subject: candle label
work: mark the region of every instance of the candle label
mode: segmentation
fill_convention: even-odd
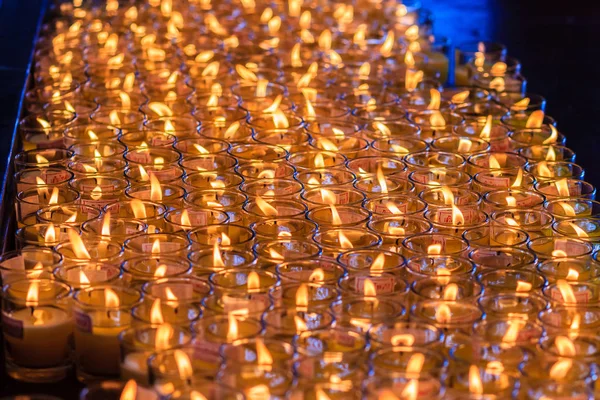
[[[56,184],[64,182],[71,178],[69,171],[65,170],[54,169],[50,170],[51,169],[44,169],[41,174],[41,178],[48,184]]]
[[[75,325],[80,331],[90,333],[92,332],[92,321],[90,316],[82,311],[75,308],[73,313]]]
[[[219,362],[220,358],[219,352],[220,350],[221,344],[209,341],[204,339],[204,335],[202,331],[198,331],[198,336],[193,340],[194,348],[194,357],[207,362],[214,363]]]
[[[246,310],[251,313],[262,312],[270,305],[268,294],[264,293],[251,293],[242,298],[225,295],[222,296],[223,305],[225,313],[231,313]]]
[[[331,338],[338,344],[345,347],[350,348],[354,348],[356,344],[356,337],[345,331],[339,330],[333,330]]]
[[[168,253],[175,252],[181,249],[181,245],[180,243],[172,242],[159,242],[159,245],[160,253]],[[142,251],[145,253],[151,253],[154,243],[143,243],[142,246]]]
[[[387,200],[386,203],[382,204],[376,204],[374,208],[374,213],[379,214],[393,214],[391,210],[389,209],[387,205]],[[394,203],[395,205],[402,214],[406,214],[408,210],[408,203],[402,203],[400,204]]]
[[[137,152],[131,152],[127,154],[127,159],[135,163],[144,164],[151,164],[152,162],[152,157],[148,151],[141,151]]]
[[[592,299],[592,294],[590,290],[584,287],[582,290],[577,290],[577,287],[571,286],[573,289],[573,293],[575,297],[577,304],[586,304]],[[561,302],[565,302],[563,295],[557,287],[553,287],[550,291],[550,297],[554,300]]]
[[[278,166],[275,170],[275,177],[277,178],[281,178],[286,177],[286,169],[285,165],[280,165],[282,166]]]
[[[11,318],[7,313],[3,313],[2,317],[2,321],[4,334],[15,338],[22,339],[24,336],[23,321]]]
[[[478,214],[477,210],[471,209],[461,210],[464,220],[464,224],[469,225],[477,222]],[[438,222],[444,224],[453,224],[453,217],[452,219],[453,211],[444,209],[438,211],[437,214]]]
[[[313,378],[315,374],[315,362],[316,362],[314,358],[307,358],[299,362],[297,369],[300,376],[306,378]],[[292,399],[303,399],[304,397],[303,393],[299,393],[298,392],[299,396],[293,395]]]
[[[502,267],[510,268],[514,260],[512,256],[508,254],[504,253],[500,251],[496,251],[483,248],[477,249],[477,259],[473,261],[479,266],[484,267],[491,267],[495,268]]]
[[[207,225],[208,218],[209,212],[205,211],[198,211],[190,210],[192,211],[188,211],[188,217],[189,215],[190,223],[194,226],[202,226]]]
[[[511,178],[507,177],[484,175],[481,174],[476,177],[482,184],[493,187],[506,188],[510,187],[510,179]]]
[[[161,146],[170,146],[173,142],[173,140],[169,138],[169,136],[161,134],[152,137],[150,141],[152,146],[160,147]]]
[[[213,171],[218,168],[215,164],[214,159],[214,157],[207,157],[209,158],[204,158],[193,160],[187,168],[187,169],[191,170],[202,171]]]
[[[354,284],[354,288],[357,292],[364,293],[364,288],[365,280],[368,279],[374,284],[377,294],[391,293],[394,291],[395,281],[394,277],[390,276],[359,276],[355,278]]]
[[[587,252],[586,246],[582,244],[574,242],[567,238],[556,238],[554,241],[554,249],[563,251],[569,256],[578,256]]]
[[[338,213],[338,214],[342,222],[342,224],[355,224],[364,220],[365,220],[365,216],[355,212],[346,211],[342,211]]]
[[[510,141],[508,138],[503,138],[499,140],[492,140],[490,143],[490,148],[492,152],[508,152],[512,151]]]
[[[535,204],[541,201],[530,195],[521,195],[519,199],[518,197],[516,201],[516,206],[522,208],[531,207],[529,206],[537,205]]]
[[[340,205],[344,205],[349,203],[349,199],[350,193],[348,192],[342,192],[344,193],[340,193],[336,194],[336,204]]]

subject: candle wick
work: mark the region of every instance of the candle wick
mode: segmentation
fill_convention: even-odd
[[[35,307],[33,306],[30,307],[31,315],[32,316],[33,316],[35,309]]]

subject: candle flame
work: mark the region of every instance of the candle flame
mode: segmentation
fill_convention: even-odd
[[[68,233],[69,242],[71,243],[72,249],[76,257],[80,259],[92,259],[83,242],[83,241],[75,229],[69,228]]]
[[[523,181],[523,172],[522,168],[519,168],[517,175],[514,182],[512,183],[511,187],[517,188],[521,186]]]
[[[554,363],[550,369],[549,376],[554,380],[561,380],[565,378],[573,365],[573,361],[569,359],[560,359]]]
[[[450,284],[449,284],[444,288],[442,296],[444,301],[453,301],[457,300],[458,293],[459,289],[457,284],[453,283],[452,283]]]
[[[393,30],[389,30],[383,43],[380,48],[380,52],[381,56],[386,58],[391,56],[395,41],[395,35]]]
[[[173,336],[174,330],[172,326],[168,324],[161,324],[157,329],[155,335],[155,349],[158,351],[164,350],[169,348],[170,346],[169,342],[172,336]]]
[[[556,128],[552,125],[550,125],[551,135],[541,143],[545,144],[544,145],[548,144],[552,144],[557,142],[558,136],[558,132]]]
[[[254,271],[252,271],[248,274],[247,281],[247,290],[249,293],[258,292],[260,289],[260,277],[258,273]]]
[[[446,127],[446,122],[441,112],[436,110],[431,114],[430,119],[430,125],[434,128],[442,129]]]
[[[308,330],[308,327],[305,321],[300,317],[296,315],[294,317],[294,321],[296,328],[296,332],[299,336],[302,332],[304,332]]]
[[[486,117],[486,121],[483,128],[482,129],[479,136],[480,138],[485,140],[489,140],[491,136],[491,131],[493,122],[493,118],[491,114]]]
[[[150,200],[158,202],[162,202],[163,198],[162,188],[160,182],[154,173],[150,172],[149,174],[150,180]]]
[[[441,95],[440,93],[437,89],[433,88],[431,89],[430,90],[430,98],[431,96],[430,102],[427,108],[427,109],[434,110],[439,110],[441,101]]]
[[[536,129],[541,128],[545,116],[544,111],[540,110],[537,110],[532,112],[528,119],[526,123],[526,128],[530,129],[532,128]]]
[[[568,272],[566,279],[568,281],[577,281],[579,278],[579,272],[569,267]]]
[[[174,352],[174,357],[180,379],[186,381],[190,379],[193,375],[193,370],[192,363],[188,355],[182,350],[176,349]]]
[[[276,110],[272,115],[273,115],[273,122],[276,128],[279,129],[285,128],[289,128],[289,122],[287,118],[284,113],[280,110]]]
[[[566,280],[560,279],[556,281],[556,286],[560,293],[564,302],[569,303],[577,303],[577,299],[574,292],[572,287],[571,286]]]
[[[256,203],[259,208],[263,213],[266,216],[278,216],[279,214],[276,208],[269,204],[269,203],[259,196],[256,196]]]
[[[238,337],[238,322],[236,318],[235,314],[231,313],[229,314],[228,315],[228,323],[227,342],[231,342],[237,339]]]
[[[28,307],[33,307],[38,305],[39,297],[39,283],[36,281],[32,281],[29,285],[26,297],[25,305]]]
[[[136,400],[137,396],[137,392],[138,390],[136,381],[132,379],[130,379],[126,383],[122,392],[120,396],[120,400]]]
[[[156,269],[154,273],[154,277],[159,278],[166,276],[167,270],[167,265],[163,264],[160,264]]]
[[[469,392],[475,395],[481,396],[483,393],[483,384],[480,376],[480,372],[479,368],[475,365],[471,365],[469,369]]]
[[[372,280],[368,278],[367,277],[364,281],[363,290],[364,296],[367,297],[376,297],[377,295],[376,287]]]
[[[140,219],[145,219],[147,218],[146,209],[142,201],[138,199],[132,199],[131,202],[131,208],[135,218]]]
[[[342,249],[351,249],[354,247],[352,243],[342,231],[340,231],[342,230],[338,231],[338,237],[339,243]]]
[[[325,278],[325,275],[323,269],[319,268],[316,268],[310,275],[308,279],[310,283],[311,282],[323,282]]]
[[[385,254],[380,252],[370,266],[370,273],[373,275],[379,275],[383,273],[385,262]]]
[[[214,242],[213,247],[213,266],[221,268],[225,267],[224,261],[223,260],[221,254],[219,243],[218,239],[217,241]]]
[[[267,368],[269,371],[273,363],[273,358],[270,352],[262,339],[256,339],[256,343],[257,363],[263,368]]]
[[[560,205],[564,212],[566,216],[568,216],[572,217],[576,216],[576,212],[573,206],[565,202],[559,202],[558,204]]]
[[[471,140],[467,139],[460,138],[459,140],[458,147],[457,149],[458,153],[467,153],[471,150],[473,142]]]
[[[450,307],[446,304],[441,304],[435,311],[435,320],[439,323],[445,324],[451,321],[451,311]]]
[[[105,307],[110,308],[118,308],[120,305],[120,299],[116,292],[110,288],[105,288],[104,293]]]
[[[250,70],[245,66],[240,64],[236,64],[235,69],[238,74],[242,79],[242,80],[256,82],[258,81],[258,77]]]
[[[452,222],[453,226],[455,226],[464,225],[465,221],[463,214],[458,207],[457,207],[453,204],[451,205],[452,209]]]
[[[440,255],[442,250],[442,245],[438,243],[439,244],[432,244],[428,246],[427,250],[427,254],[430,255]]]
[[[516,286],[516,291],[519,292],[527,292],[531,290],[532,288],[532,284],[528,282],[523,282],[525,281],[518,280]]]
[[[468,98],[470,95],[470,91],[468,90],[454,94],[451,98],[451,102],[455,104],[461,104],[465,102]]]
[[[557,336],[555,339],[555,345],[559,354],[562,356],[571,357],[575,357],[577,353],[575,345],[572,340],[565,336]]]
[[[307,311],[309,298],[308,290],[308,286],[304,283],[302,283],[298,288],[295,295],[296,309],[299,312],[303,312]]]

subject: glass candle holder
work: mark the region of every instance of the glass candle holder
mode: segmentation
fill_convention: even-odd
[[[81,227],[82,235],[85,238],[99,238],[105,241],[111,241],[122,246],[125,241],[133,235],[144,233],[147,233],[148,225],[140,220],[116,217],[115,219],[109,213],[100,218],[98,218],[84,222]]]
[[[476,207],[468,207],[464,206],[458,207],[454,206],[452,207],[441,207],[426,211],[424,215],[427,220],[432,224],[432,231],[457,236],[461,236],[464,232],[479,228],[486,227],[489,220],[487,215]]]
[[[585,171],[580,165],[571,162],[559,161],[540,161],[536,162],[530,162],[526,168],[526,170],[534,176],[539,181],[558,178],[569,178],[581,180],[584,179]]]
[[[14,160],[15,169],[17,172],[24,169],[37,168],[51,168],[64,169],[67,165],[69,160],[75,154],[71,150],[56,148],[51,148],[47,149],[34,149],[21,152],[15,155]]]
[[[441,347],[444,336],[441,330],[432,325],[418,322],[413,322],[397,321],[393,322],[387,321],[372,326],[368,332],[368,336],[371,346],[371,351],[374,352],[380,349],[398,346],[410,347],[431,348],[435,349]]]
[[[37,149],[65,148],[63,132],[65,128],[71,124],[75,118],[75,114],[67,111],[56,111],[38,113],[29,115],[19,121],[19,132],[23,141],[23,150],[27,151]]]
[[[546,308],[549,303],[537,294],[524,292],[517,292],[515,293],[504,293],[484,295],[478,301],[481,308],[486,314],[486,319],[504,319],[508,318],[535,321],[539,312]]]
[[[324,330],[306,331],[297,337],[294,343],[296,347],[298,354],[302,356],[321,356],[326,358],[339,356],[351,357],[357,362],[361,361],[366,361],[366,352],[369,348],[365,335],[352,328],[340,327],[332,327]]]
[[[451,398],[474,399],[484,398],[489,399],[496,399],[510,397],[512,394],[515,379],[503,371],[489,371],[474,364],[468,365],[469,364],[455,367],[451,374],[451,382],[447,390],[446,395]]]
[[[402,245],[402,253],[407,259],[414,256],[431,255],[458,256],[467,255],[469,248],[468,242],[460,237],[451,235],[439,234],[418,233],[414,235],[410,236],[403,240]]]
[[[127,382],[112,380],[103,381],[92,383],[81,390],[79,398],[82,400],[90,400],[105,399],[116,400],[123,396],[128,396],[134,389],[137,396],[143,396],[151,400],[158,400],[159,398],[158,394],[152,390],[144,387],[138,386],[135,381]]]
[[[364,204],[364,208],[371,212],[375,217],[379,218],[386,217],[391,215],[399,217],[408,216],[422,216],[427,207],[426,203],[417,197],[412,195],[395,194],[381,196],[367,200]]]
[[[199,277],[203,277],[207,278],[212,273],[235,268],[248,268],[256,264],[256,258],[253,253],[247,251],[223,250],[218,244],[211,249],[196,250],[189,253],[187,258],[192,262],[193,268],[193,274]]]
[[[267,271],[258,271],[243,269],[232,269],[230,270],[216,272],[209,277],[209,282],[213,285],[215,294],[218,299],[219,305],[225,315],[232,313],[246,315],[260,315],[270,304],[269,294],[278,290],[279,280],[275,274]]]
[[[179,327],[167,324],[160,324],[151,326],[135,327],[125,330],[119,334],[119,338],[121,349],[121,359],[120,372],[122,380],[128,380],[132,379],[140,385],[148,386],[149,382],[148,371],[148,358],[155,352],[168,350],[191,343],[191,336],[189,332]]]
[[[144,301],[133,307],[131,311],[133,327],[141,327],[166,323],[167,324],[189,330],[193,323],[203,315],[200,303],[182,301],[182,302],[172,300],[166,301],[156,299],[151,303]]]
[[[266,200],[282,199],[299,200],[303,188],[301,183],[291,179],[285,179],[278,178],[274,179],[259,179],[249,182],[244,182],[239,185],[241,191],[248,196],[249,199],[254,200],[256,197],[260,197]]]
[[[586,260],[576,258],[572,259],[567,257],[554,257],[554,258],[540,262],[536,267],[537,271],[541,273],[547,280],[549,284],[554,283],[560,279],[570,282],[586,282],[595,281],[599,272],[596,268],[596,266],[591,264]]]
[[[120,129],[102,124],[73,124],[65,128],[64,133],[64,146],[68,148],[73,145],[78,143],[93,144],[97,144],[103,142],[107,142],[116,141],[121,133]]]
[[[431,146],[432,149],[444,152],[457,153],[467,157],[479,152],[487,152],[491,147],[489,142],[481,138],[464,136],[465,137],[457,136],[448,136],[444,137],[441,137],[432,141]]]
[[[331,305],[339,299],[339,291],[336,284],[324,284],[320,282],[299,283],[289,282],[283,282],[281,289],[281,294],[278,298],[274,293],[272,294],[278,304],[276,305],[298,313],[311,312],[316,311],[321,312],[329,310]],[[297,326],[302,326],[302,323]]]
[[[597,328],[599,321],[599,313],[597,309],[591,308],[578,308],[556,307],[551,309],[543,310],[538,316],[538,320],[547,333],[552,336],[561,335],[569,337],[573,337],[577,334],[581,333],[585,335],[593,334]]]
[[[512,210],[498,211],[494,212],[491,216],[492,221],[491,224],[494,225],[508,227],[516,227],[528,233],[531,239],[534,239],[541,236],[549,236],[552,232],[551,227],[554,220],[551,214],[542,210],[524,210]]]
[[[370,213],[362,208],[356,208],[353,206],[338,206],[333,205],[314,208],[307,213],[307,218],[312,221],[323,230],[335,228],[352,228],[365,227],[370,218]]]
[[[550,213],[553,218],[557,220],[561,220],[576,217],[597,217],[600,213],[600,202],[593,200],[579,198],[577,199],[562,199],[547,201],[544,206],[545,210]]]
[[[150,254],[140,255],[128,258],[122,263],[122,268],[126,278],[135,286],[140,286],[146,282],[168,277],[187,275],[191,273],[191,263],[180,253],[162,254],[158,253]],[[164,241],[160,245],[164,247]]]
[[[36,222],[37,211],[47,206],[58,204],[67,206],[74,205],[80,200],[80,194],[76,191],[70,188],[63,188],[56,186],[37,186],[36,188],[32,188],[18,193],[15,201],[16,215],[18,226],[29,225]]]
[[[432,255],[426,256],[416,256],[408,259],[405,275],[407,281],[411,283],[416,280],[427,278],[448,276],[459,277],[463,279],[468,279],[473,273],[475,266],[472,262],[467,259],[449,256]]]
[[[365,250],[351,250],[341,254],[338,258],[339,263],[348,270],[350,275],[368,273],[375,276],[379,274],[387,273],[397,275],[401,272],[405,264],[405,259],[399,254],[394,252],[377,249],[369,249]]]
[[[345,164],[347,159],[342,155],[334,152],[326,151],[308,150],[306,151],[300,151],[292,153],[288,156],[288,162],[299,172],[303,172],[309,170],[328,168],[326,169],[343,167]]]
[[[113,108],[103,107],[91,114],[90,119],[94,123],[107,125],[119,129],[124,133],[134,130],[138,130],[142,128],[145,120],[145,115],[139,111],[122,108]]]
[[[229,217],[224,211],[207,209],[195,208],[188,209],[186,208],[179,208],[177,209],[173,209],[165,214],[165,231],[171,233],[186,232],[196,227],[206,225],[228,223]]]
[[[190,138],[178,138],[173,145],[174,149],[181,153],[185,157],[191,157],[203,154],[217,154],[226,153],[230,146],[226,141],[215,139],[211,139],[199,137],[194,137]]]
[[[556,121],[550,116],[538,111],[534,119],[530,121],[530,119],[536,111],[531,113],[517,112],[511,112],[505,115],[501,118],[501,122],[513,130],[528,128],[532,128],[537,129],[556,125]]]
[[[428,232],[431,228],[431,224],[424,219],[417,216],[411,216],[395,215],[393,216],[376,216],[367,224],[368,228],[382,238],[382,248],[393,252],[402,252],[402,243],[407,237],[417,233]]]
[[[295,283],[337,284],[338,280],[347,274],[347,271],[339,264],[332,260],[322,257],[317,258],[289,261],[278,264],[275,268],[275,272],[281,280],[282,284]]]
[[[519,189],[510,189],[498,189],[492,190],[484,194],[483,197],[482,208],[486,213],[491,214],[495,211],[498,211],[510,209],[541,209],[545,200],[545,197],[537,192]]]
[[[186,194],[184,198],[184,204],[194,207],[207,208],[214,208],[227,213],[229,217],[229,223],[235,223],[241,221],[242,217],[242,207],[248,198],[243,194],[233,190],[213,189],[203,189],[201,190],[195,190]]]
[[[215,243],[219,243],[220,248],[227,250],[230,249],[250,251],[254,243],[254,233],[249,229],[240,225],[226,224],[216,224],[194,229],[187,234],[192,244],[192,249],[202,249],[213,248]]]
[[[74,331],[75,355],[78,379],[85,381],[101,376],[118,376],[120,364],[120,352],[118,336],[121,331],[128,328],[131,323],[130,309],[140,301],[141,295],[137,290],[115,286],[102,286],[82,289],[75,294],[73,308],[75,323]]]
[[[566,142],[566,137],[555,129],[548,125],[544,125],[538,128],[521,128],[510,131],[509,138],[513,149],[518,149],[534,145],[542,145],[547,144],[564,145]]]
[[[291,165],[285,161],[270,162],[262,161],[252,161],[242,165],[238,165],[235,169],[236,173],[243,177],[245,182],[251,182],[256,180],[280,178],[283,179],[292,179],[294,175],[295,171]]]
[[[546,283],[545,278],[538,273],[522,269],[499,269],[485,272],[478,275],[478,279],[485,288],[486,293],[534,293],[539,291]]]
[[[591,396],[589,386],[586,382],[590,371],[588,366],[583,362],[576,360],[574,361],[562,359],[558,357],[540,355],[529,360],[520,367],[520,370],[523,375],[521,393],[524,393],[525,398],[531,399],[536,398],[541,396],[554,397],[568,396],[585,398]],[[563,374],[560,367],[566,367]]]
[[[419,137],[427,142],[430,142],[437,138],[451,134],[453,130],[464,123],[464,118],[460,115],[452,112],[435,110],[425,110],[408,114],[408,120],[413,123],[421,127],[421,132]]]
[[[214,155],[201,155],[193,157],[188,157],[184,158],[180,161],[180,165],[186,174],[190,174],[194,172],[223,172],[232,171],[238,164],[237,160],[233,157],[226,154],[218,154]]]
[[[119,142],[128,147],[128,149],[132,149],[148,147],[170,147],[174,145],[176,138],[174,135],[166,133],[162,131],[146,130],[139,131],[131,131],[124,134],[119,137]]]
[[[256,255],[258,262],[265,267],[273,267],[277,264],[284,262],[296,261],[299,260],[318,257],[322,250],[313,242],[308,240],[284,238],[278,238],[276,239],[259,241],[253,246],[253,251]]]
[[[594,307],[599,301],[600,292],[597,284],[589,282],[573,282],[562,279],[558,279],[555,283],[551,283],[542,289],[542,294],[551,307],[568,307],[573,308],[590,307]]]
[[[570,237],[556,237],[551,236],[547,237],[541,237],[534,239],[528,244],[528,248],[535,253],[539,260],[542,261],[558,257],[565,258],[563,257],[587,259],[592,254],[593,248],[591,244],[583,240]]]
[[[553,232],[561,236],[576,238],[575,237],[590,243],[595,246],[597,244],[599,235],[600,221],[594,218],[586,217],[588,218],[574,218],[561,221],[556,221],[553,225]]]
[[[327,396],[333,399],[339,399],[343,398],[347,399],[356,400],[360,398],[359,392],[351,379],[345,379],[338,383],[319,383],[314,381],[305,383],[304,382],[296,384],[290,391],[290,396],[306,396],[307,399],[311,396]],[[323,380],[327,382],[327,374]],[[308,363],[305,360],[301,365]],[[334,372],[331,376],[337,376]],[[308,379],[313,378],[309,374]],[[310,361],[312,361],[316,363],[315,359]],[[316,373],[312,375],[319,376]]]
[[[69,151],[75,154],[70,159],[77,160],[82,159],[99,158],[98,155],[103,158],[122,158],[127,149],[124,145],[112,142],[114,143],[108,143],[88,144],[80,143],[72,145],[68,151]]]
[[[75,161],[69,162],[67,167],[70,172],[74,174],[75,178],[82,178],[91,177],[96,175],[120,177],[125,173],[127,164],[124,159],[99,157],[87,158],[80,157]]]
[[[580,180],[568,178],[563,178],[556,180],[550,180],[539,182],[534,185],[534,189],[543,195],[549,200],[561,199],[570,200],[574,198],[584,198],[592,200],[595,200],[596,191],[595,187],[587,182]]]
[[[68,171],[63,168],[28,168],[15,173],[15,177],[17,192],[20,192],[25,190],[39,187],[42,188],[47,185],[61,187],[66,187],[69,180],[73,179],[73,173]]]
[[[399,374],[391,378],[378,376],[369,378],[365,383],[365,399],[370,400],[379,399],[384,396],[394,395],[395,397],[402,398],[404,392],[412,395],[412,393],[424,393],[424,396],[430,396],[434,398],[445,395],[445,388],[440,384],[438,379],[426,374],[418,374],[418,376],[406,375]]]
[[[538,261],[536,254],[529,250],[516,247],[501,246],[490,248],[489,246],[475,247],[469,254],[469,258],[477,265],[479,271],[492,270],[496,270],[508,268],[513,269],[531,269]]]
[[[364,249],[376,247],[381,243],[381,239],[376,235],[374,233],[366,232],[356,228],[336,228],[321,232],[317,232],[313,237],[313,239],[323,250],[323,254],[325,255],[337,257],[342,252],[352,249]]]
[[[79,235],[72,230],[68,232],[68,241],[63,242],[55,246],[55,250],[63,256],[62,264],[66,266],[89,263],[92,260],[103,263],[119,265],[123,259],[123,255],[122,246],[118,244],[99,238],[90,238],[85,240],[75,240],[73,237]]]
[[[178,256],[185,257],[187,253],[189,242],[186,236],[182,234],[172,233],[149,233],[135,236],[125,241],[124,246],[125,252],[127,257],[134,256],[151,256],[160,258],[162,256]]]
[[[423,190],[419,195],[419,198],[423,200],[428,206],[431,209],[439,207],[447,207],[453,204],[459,207],[464,206],[468,208],[470,207],[479,205],[481,201],[481,195],[474,191],[457,187],[451,187],[443,186],[441,187],[434,187]]]
[[[260,366],[237,365],[235,366],[222,368],[217,376],[218,380],[226,383],[227,385],[238,389],[248,397],[252,398],[258,396],[266,396],[283,398],[292,386],[293,378],[292,372],[284,368],[278,368],[274,366],[270,368],[264,368]]]
[[[75,290],[94,286],[111,285],[120,285],[121,273],[119,266],[93,261],[83,265],[59,266],[53,271],[54,278],[70,286]]]
[[[121,177],[117,177],[96,175],[91,177],[77,178],[70,182],[71,187],[79,192],[80,196],[80,203],[86,205],[101,208],[124,199],[125,195],[125,190],[128,186],[128,181]]]
[[[295,336],[307,331],[311,331],[330,328],[335,321],[332,314],[326,310],[329,306],[324,307],[324,309],[311,308],[311,311],[301,311],[285,306],[268,309],[264,312],[261,319],[265,327],[265,337],[272,338],[291,342]]]
[[[570,338],[558,335],[547,335],[540,340],[539,349],[547,353],[551,356],[558,357],[562,357],[575,360],[579,360],[587,363],[591,362],[598,353],[599,349],[598,339],[594,335],[588,336],[584,335],[580,335]],[[565,345],[571,348],[574,346],[575,351],[565,350]]]
[[[300,239],[304,239],[308,237],[312,237],[317,231],[317,227],[315,223],[307,220],[292,218],[278,218],[264,219],[260,220],[252,224],[251,227],[256,236],[257,241],[266,240],[273,240],[291,238]]]
[[[71,351],[70,338],[72,331],[72,317],[67,302],[72,289],[66,284],[46,279],[24,279],[14,281],[5,285],[2,290],[3,298],[2,312],[7,374],[17,380],[28,382],[54,382],[63,379],[67,374],[71,366],[71,361],[69,355]]]
[[[513,153],[503,152],[491,152],[489,153],[481,153],[470,156],[467,162],[466,172],[474,176],[475,175],[481,172],[487,172],[491,173],[496,177],[504,173],[512,173],[517,176],[519,169],[523,170],[527,162],[526,158]]]
[[[511,246],[519,248],[525,248],[530,239],[527,233],[519,229],[506,227],[486,226],[469,229],[464,232],[463,237],[469,244],[473,248],[481,247],[488,248]]]
[[[388,157],[397,157],[401,158],[409,154],[428,150],[428,144],[423,140],[409,136],[407,137],[402,137],[394,138],[386,137],[375,139],[370,143],[372,152],[376,155],[382,155]]]
[[[471,303],[463,301],[426,300],[416,304],[411,310],[412,317],[419,321],[431,324],[443,330],[448,334],[455,332],[462,332],[464,333],[469,332],[473,324],[481,320],[483,313],[477,306]]]
[[[268,201],[256,196],[256,199],[247,201],[243,208],[242,220],[248,224],[255,223],[262,220],[282,217],[285,218],[304,218],[307,208],[302,202],[293,200],[277,200],[277,199]]]
[[[68,206],[52,205],[38,210],[37,215],[37,223],[50,223],[68,225],[78,229],[86,222],[93,220],[100,217],[101,211],[97,208],[85,205],[72,205]]]
[[[246,143],[251,139],[252,131],[247,124],[242,121],[246,119],[247,114],[236,107],[231,110],[228,115],[226,114],[220,115],[208,110],[199,110],[195,112],[197,118],[201,117],[200,121],[203,122],[199,132],[201,137],[211,139],[225,140],[229,143]],[[227,119],[229,116],[230,120]]]
[[[378,350],[371,355],[370,364],[374,372],[373,376],[384,377],[399,377],[406,376],[414,378],[424,377],[437,377],[437,379],[444,375],[444,371],[447,365],[447,361],[444,355],[435,352],[434,350],[411,346],[395,346],[381,349]],[[421,370],[418,372],[413,371],[414,363],[418,360],[423,360]]]
[[[293,346],[285,341],[272,338],[262,338],[256,338],[244,339],[222,346],[221,351],[222,356],[225,361],[225,367],[237,365],[252,365],[267,368],[273,367],[278,368],[291,368],[292,366],[295,352]]]
[[[144,300],[152,304],[157,298],[165,303],[174,305],[175,304],[190,302],[191,303],[198,303],[212,292],[212,286],[207,282],[199,278],[191,276],[185,276],[181,277],[162,278],[154,281],[148,282],[141,288],[144,295]]]
[[[200,368],[215,376],[221,364],[220,350],[223,344],[228,344],[238,340],[249,339],[260,336],[262,332],[262,327],[259,321],[249,318],[232,314],[227,315],[217,315],[207,316],[199,320],[194,326],[193,331],[195,334],[193,341],[193,345],[195,349],[194,358],[201,364]]]
[[[456,300],[465,301],[476,303],[477,298],[482,294],[483,287],[473,279],[466,279],[462,277],[443,276],[437,277],[438,276],[421,279],[414,282],[410,285],[410,295],[412,303],[417,303],[425,299],[442,300],[447,300],[452,301]]]
[[[56,225],[52,223],[40,223],[38,224],[28,225],[18,229],[16,233],[16,245],[18,249],[26,249],[33,247],[53,248],[61,242],[68,239],[68,231],[74,229],[68,225]]]
[[[61,262],[62,258],[59,253],[50,248],[36,247],[29,247],[18,250],[6,252],[0,255],[0,274],[3,284],[5,285],[14,281],[25,279],[50,278],[52,270]]]
[[[526,158],[531,162],[552,161],[575,162],[576,153],[572,149],[562,146],[554,144],[548,145],[535,145],[523,147],[518,150],[518,154]]]
[[[489,149],[494,152],[502,152],[513,151],[514,147],[509,138],[510,130],[508,127],[498,124],[494,124],[493,118],[478,118],[473,121],[467,121],[465,124],[457,126],[454,131],[456,135],[461,137],[476,138],[481,139],[489,143]]]

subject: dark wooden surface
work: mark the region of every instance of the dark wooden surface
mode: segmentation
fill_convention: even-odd
[[[558,128],[568,136],[568,146],[577,152],[577,162],[586,169],[588,181],[597,186],[600,182],[600,170],[596,163],[600,154],[599,118],[600,114],[600,62],[599,25],[600,6],[589,6],[590,2],[561,2],[550,0],[423,0],[424,5],[435,13],[435,35],[451,37],[456,44],[464,41],[489,39],[503,42],[508,46],[509,54],[521,60],[524,74],[528,79],[528,90],[545,96],[548,101],[547,112],[558,120]],[[23,86],[36,25],[43,0],[0,0],[0,174],[4,174],[11,137],[18,112],[18,101]],[[52,394],[65,399],[77,398],[78,386],[71,382],[48,386],[17,384],[0,375],[0,395],[43,393]]]

